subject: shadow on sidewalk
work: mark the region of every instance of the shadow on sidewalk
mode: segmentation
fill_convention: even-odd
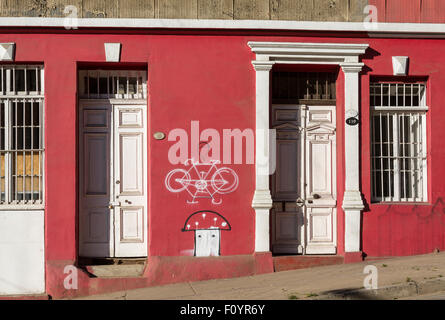
[[[344,289],[340,289],[327,291],[320,293],[320,299],[325,300],[335,299],[356,300],[383,300],[371,291],[364,290],[363,288],[346,288]]]

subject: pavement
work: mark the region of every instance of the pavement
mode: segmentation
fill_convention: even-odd
[[[439,301],[445,300],[445,291],[441,292],[432,294],[416,296],[403,299],[404,300],[441,300]]]
[[[246,277],[182,283],[117,292],[100,295],[77,298],[77,299],[98,300],[287,300],[350,299],[413,299],[438,295],[442,297],[441,292],[445,292],[445,252],[424,255],[374,260],[369,260],[359,263],[316,267],[305,269],[286,271]],[[369,265],[375,266],[377,271],[377,289],[364,289],[364,279],[369,274],[364,274],[364,268]]]

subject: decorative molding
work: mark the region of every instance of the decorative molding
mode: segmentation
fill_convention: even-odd
[[[273,204],[272,198],[271,195],[270,190],[255,190],[255,191],[252,203],[252,207],[255,209],[271,209]]]
[[[359,191],[355,190],[351,191],[347,190],[344,193],[344,197],[342,205],[342,207],[345,211],[352,210],[362,210],[364,209],[364,205],[362,199],[361,194]]]
[[[393,56],[392,59],[393,71],[393,75],[407,75],[408,71],[408,65],[409,57],[405,56]]]
[[[247,44],[257,56],[257,60],[252,62],[255,65],[265,65],[268,63],[295,64],[335,64],[340,65],[347,70],[355,70],[352,68],[362,68],[364,64],[359,62],[359,56],[364,54],[369,46],[369,44],[353,44],[331,43],[299,43],[277,42],[255,42],[251,41]]]
[[[120,60],[121,48],[121,44],[119,43],[104,43],[105,53],[107,63],[108,62],[119,62]]]
[[[342,67],[343,72],[348,73],[358,73],[362,71],[364,64],[365,63],[350,63],[346,62],[344,63],[340,63],[341,69]]]
[[[196,29],[229,29],[276,30],[313,31],[317,32],[321,31],[336,32],[359,32],[366,33],[371,36],[388,36],[393,37],[400,36],[435,37],[445,37],[445,24],[431,23],[372,23],[372,30],[366,23],[360,22],[335,22],[313,21],[268,20],[235,20],[213,19],[141,19],[119,18],[77,18],[78,28],[129,28]],[[2,17],[0,20],[0,27],[55,27],[64,28],[66,23],[66,18],[24,17]]]
[[[0,61],[14,61],[15,51],[15,43],[0,43]]]
[[[327,61],[329,57],[337,57],[341,59],[347,60],[346,57],[350,56],[355,58],[358,62],[358,56],[364,54],[365,50],[369,47],[369,44],[353,44],[331,43],[307,43],[285,42],[257,42],[249,41],[248,45],[254,53],[272,56],[283,55],[296,55],[319,56],[318,58]]]
[[[275,63],[276,62],[264,61],[252,61],[252,63],[256,71],[270,71]]]

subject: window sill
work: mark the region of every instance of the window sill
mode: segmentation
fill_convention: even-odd
[[[429,202],[375,202],[370,204],[372,205],[370,206],[377,205],[385,205],[383,206],[394,205],[411,206],[417,205],[426,206],[433,205]]]
[[[45,209],[45,205],[31,205],[33,204],[25,205],[27,204],[16,205],[10,204],[12,205],[0,205],[0,211],[14,211],[33,210],[43,210]]]

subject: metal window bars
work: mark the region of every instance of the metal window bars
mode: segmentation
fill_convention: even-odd
[[[44,108],[43,87],[43,68],[39,66],[1,66],[0,87],[0,187],[1,194],[0,206],[11,206],[23,205],[27,206],[42,205],[44,200],[44,169],[43,112]],[[30,75],[36,80],[28,81]]]
[[[147,87],[146,89],[147,77],[145,71],[131,70],[79,70],[79,98],[84,99],[146,99],[147,95]]]
[[[371,83],[371,169],[372,201],[377,202],[427,202],[427,156],[426,133],[426,114],[427,110],[425,92],[425,84],[417,83]]]
[[[272,73],[272,97],[273,103],[300,103],[308,101],[316,101],[316,103],[335,103],[336,97],[336,74],[328,72],[290,72],[278,71]]]

